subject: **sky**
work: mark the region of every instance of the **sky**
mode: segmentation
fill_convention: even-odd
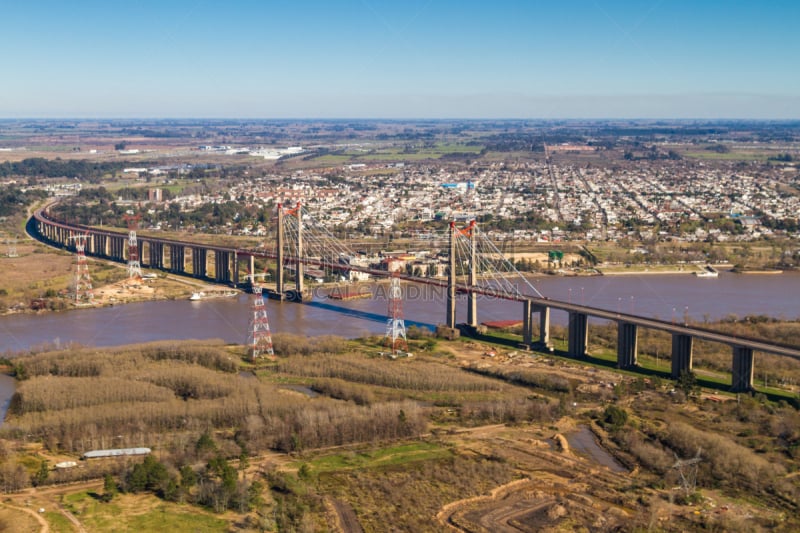
[[[800,3],[795,0],[496,0],[490,1],[452,0],[230,0],[225,3],[199,0],[130,0],[126,1],[0,0],[0,118],[705,118],[800,119]]]

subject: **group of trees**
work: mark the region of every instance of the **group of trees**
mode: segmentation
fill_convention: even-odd
[[[0,188],[0,217],[9,217],[18,216],[24,214],[26,207],[36,200],[46,198],[47,194],[43,191],[35,190],[28,190],[23,192],[19,187],[13,186]]]
[[[260,480],[250,480],[230,463],[220,452],[210,434],[206,432],[201,435],[195,445],[195,460],[200,459],[205,462],[201,467],[188,464],[177,465],[170,461],[159,461],[152,455],[146,456],[142,462],[133,464],[119,473],[118,480],[108,472],[104,478],[104,492],[100,499],[106,502],[112,501],[119,491],[131,493],[149,492],[168,501],[195,503],[220,512],[230,509],[243,513],[263,502],[261,494],[264,487]],[[245,453],[237,461],[242,471],[249,464]]]
[[[97,183],[106,175],[120,171],[130,163],[123,161],[103,162],[87,160],[70,160],[35,158],[31,158],[16,162],[8,162],[0,163],[0,178],[11,177],[46,178],[78,177],[82,180]]]
[[[416,435],[425,429],[425,413],[416,404],[396,401],[345,403],[324,396],[300,403],[285,394],[273,383],[238,376],[236,360],[222,347],[213,345],[156,343],[139,347],[126,347],[104,351],[73,349],[18,358],[14,360],[16,376],[22,380],[12,400],[6,431],[43,439],[49,448],[80,452],[108,446],[113,441],[118,445],[143,446],[142,437],[158,434],[168,435],[176,442],[205,428],[239,428],[239,433],[252,449],[274,449],[289,450]],[[296,354],[289,359],[313,360]],[[329,342],[318,346],[334,346]]]

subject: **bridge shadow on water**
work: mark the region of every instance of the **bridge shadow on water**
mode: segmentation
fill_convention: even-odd
[[[333,304],[315,300],[304,304],[310,307],[316,308],[341,314],[347,316],[359,319],[382,323],[386,323],[388,319],[387,315],[343,307]],[[406,328],[413,326],[421,328],[426,328],[432,331],[436,329],[435,325],[406,319],[404,321]]]

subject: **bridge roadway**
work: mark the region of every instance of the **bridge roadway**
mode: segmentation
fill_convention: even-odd
[[[285,255],[281,258],[285,264],[311,265],[324,269],[343,269],[364,272],[376,277],[396,276],[405,281],[437,287],[457,293],[515,301],[523,304],[523,344],[550,349],[549,316],[552,308],[569,313],[568,340],[568,354],[579,359],[587,355],[588,331],[588,317],[604,319],[618,323],[618,367],[631,368],[637,365],[638,327],[664,331],[672,334],[672,376],[678,378],[682,372],[692,370],[692,348],[694,338],[731,346],[733,354],[731,391],[753,391],[754,351],[789,357],[800,361],[800,349],[758,339],[727,334],[703,328],[550,299],[459,283],[454,279],[427,278],[311,258]],[[149,247],[149,261],[142,261],[142,265],[228,284],[239,284],[239,259],[244,258],[251,258],[279,259],[278,254],[263,250],[246,249],[190,242],[141,235],[138,239],[140,258],[144,259],[143,246]],[[35,212],[33,216],[38,234],[47,241],[65,247],[69,246],[69,236],[84,233],[92,237],[92,245],[86,244],[86,254],[124,262],[128,233],[69,223],[53,219],[42,209]],[[208,250],[216,255],[214,278],[209,278],[206,258]],[[191,275],[184,267],[184,249],[192,250],[192,270]],[[539,315],[538,342],[533,340],[535,314]],[[170,250],[171,265],[166,269],[163,259],[165,247]],[[476,328],[477,322],[466,326]]]

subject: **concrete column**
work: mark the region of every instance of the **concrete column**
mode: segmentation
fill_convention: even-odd
[[[586,314],[575,312],[569,312],[568,341],[568,352],[571,357],[585,357],[587,353],[588,337],[588,318]]]
[[[523,338],[523,342],[526,346],[530,346],[532,343],[532,318],[533,306],[531,300],[525,300],[523,303],[523,329],[522,334]]]
[[[693,337],[689,335],[673,333],[672,338],[671,371],[671,378],[678,379],[683,371],[687,372],[692,370],[692,365]]]
[[[116,236],[112,236],[114,237],[110,237],[110,241],[111,259],[118,261],[122,261],[123,259],[122,254],[123,256],[123,238]]]
[[[476,229],[475,220],[470,222],[469,230],[470,246],[470,263],[468,279],[468,285],[473,288],[476,288],[477,278]],[[467,303],[467,324],[472,327],[478,327],[477,308],[477,292],[470,291],[467,295],[468,302]],[[528,314],[528,322],[531,320]]]
[[[204,278],[207,276],[207,251],[205,248],[191,247],[192,255],[193,277]]]
[[[541,306],[536,309],[539,313],[539,344],[544,348],[548,349],[552,347],[550,336],[550,308],[547,306]]]
[[[739,346],[733,346],[732,371],[732,392],[747,392],[753,390],[754,358],[753,349]]]
[[[152,257],[152,244],[148,241],[137,237],[137,241],[138,251],[139,257],[140,267],[153,266],[151,261]]]
[[[203,248],[197,248],[197,254],[199,258],[199,265],[200,271],[199,273],[201,277],[208,277],[208,258],[207,249]]]
[[[455,230],[455,222],[450,223],[449,261],[448,284],[447,288],[446,309],[446,326],[451,329],[455,329],[456,323],[456,285],[455,281],[456,275]]]
[[[155,268],[164,268],[164,244],[165,243],[161,242],[157,244],[153,243],[151,245],[155,251],[155,256],[156,261]]]
[[[191,255],[191,260],[192,272],[193,276],[197,276],[197,272],[199,268],[198,264],[198,253],[196,248],[189,247],[189,251]]]
[[[150,268],[158,268],[157,249],[157,243],[150,241],[144,241],[140,240],[140,246],[141,266],[146,266]],[[147,245],[147,249],[145,254],[145,242]]]
[[[618,344],[617,348],[618,364],[618,368],[630,368],[635,367],[637,363],[638,343],[638,327],[634,324],[621,321],[618,325]]]
[[[230,272],[229,268],[230,260],[230,256],[229,252],[221,251],[215,251],[214,255],[215,261],[215,281],[221,283],[225,283],[230,281]]]
[[[221,251],[215,250],[214,253],[214,280],[217,282],[221,282],[224,280],[225,260],[225,253]]]
[[[169,245],[170,259],[170,271],[177,273],[185,273],[185,249],[183,245],[171,244],[173,245]]]
[[[238,286],[240,278],[239,271],[239,258],[238,254],[235,250],[233,253],[233,276],[232,283],[234,287]]]
[[[280,202],[277,206],[277,255],[276,278],[276,290],[278,298],[282,299],[284,292],[284,252],[283,245],[284,237],[283,208]]]

